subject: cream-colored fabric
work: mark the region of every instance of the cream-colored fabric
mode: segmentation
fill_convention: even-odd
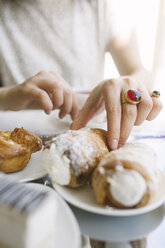
[[[74,87],[87,89],[93,87],[103,79],[104,54],[106,50],[106,46],[117,33],[125,29],[125,19],[121,19],[121,14],[123,0],[0,0],[0,80],[2,84],[6,86],[21,83],[26,79],[34,75],[42,70],[51,71],[55,71],[61,75],[68,83]]]

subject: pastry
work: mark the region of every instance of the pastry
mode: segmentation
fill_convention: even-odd
[[[107,143],[106,138],[106,131],[101,129],[93,128],[85,128],[78,130],[70,130],[53,138],[46,144],[44,149],[42,158],[43,164],[49,175],[51,179],[52,183],[74,187],[78,187],[82,185],[86,184],[90,181],[92,172],[95,168],[100,160],[108,151]]]
[[[152,148],[146,144],[138,143],[130,143],[117,150],[111,152],[104,156],[95,170],[92,176],[92,185],[97,202],[100,205],[113,205],[119,208],[133,208],[140,207],[146,205],[154,192],[155,192],[157,183],[157,176],[158,170],[156,166],[156,155]]]
[[[0,132],[0,171],[3,172],[9,173],[10,172],[14,172],[18,171],[22,169],[26,166],[28,162],[31,157],[31,154],[40,150],[41,150],[42,146],[42,140],[34,134],[22,128],[15,128],[14,131],[10,131]]]

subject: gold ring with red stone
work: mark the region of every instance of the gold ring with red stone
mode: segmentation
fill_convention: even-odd
[[[135,105],[139,103],[141,100],[141,95],[139,91],[135,90],[133,90],[129,89],[126,93],[122,95],[121,100],[121,102],[122,104],[127,103]]]
[[[155,90],[155,92],[154,90],[151,94],[151,97],[154,97],[159,98],[160,96],[160,92]]]

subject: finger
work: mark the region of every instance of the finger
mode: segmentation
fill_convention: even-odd
[[[115,86],[106,84],[108,85],[105,85],[103,91],[105,103],[105,106],[107,114],[107,128],[108,132],[107,134],[108,142],[110,149],[114,150],[118,148],[118,143],[120,135],[120,130],[121,116],[121,112],[120,93],[120,89]],[[115,91],[115,95],[114,97],[114,93]]]
[[[61,81],[61,82],[65,80],[57,73],[53,71],[50,71],[49,74],[55,81]]]
[[[70,86],[60,75],[53,71],[50,71],[49,73],[50,75],[55,81],[60,82],[61,85],[65,87],[66,87],[71,90],[71,87]]]
[[[160,112],[163,106],[159,98],[153,97],[151,97],[153,104],[153,106],[151,110],[146,119],[150,121],[154,119],[155,117],[156,119],[156,117]]]
[[[149,114],[152,108],[153,104],[152,100],[148,92],[147,92],[143,90],[139,90],[139,91],[141,94],[141,101],[137,106],[137,117],[135,123],[135,125],[139,125],[142,124]]]
[[[45,78],[40,81],[39,88],[44,89],[48,94],[52,100],[53,104],[53,109],[61,108],[61,111],[60,115],[62,119],[66,114],[70,113],[71,103],[71,97],[72,91],[68,88],[63,88],[62,81],[58,80],[60,81],[57,82],[51,78]]]
[[[71,112],[72,108],[72,92],[67,90],[68,91],[63,91],[64,102],[61,108],[60,109],[59,118],[63,118],[64,117]]]
[[[57,109],[61,107],[59,106],[62,106],[64,102],[63,92],[63,88],[62,90],[61,86],[57,85],[59,86],[56,85],[54,88],[53,86],[52,93],[53,109]]]
[[[53,109],[56,109],[63,105],[64,101],[63,94],[63,88],[61,84],[61,82],[57,82],[53,80],[54,79],[49,77],[47,78],[41,78],[43,79],[39,81],[37,85],[38,87],[39,88],[45,91],[46,91],[50,98],[53,104]]]
[[[124,103],[126,104],[122,104],[122,116],[121,125],[120,136],[119,143],[118,147],[120,147],[124,145],[128,138],[131,132],[132,128],[133,127],[136,120],[137,112],[137,106],[129,104],[130,103]]]
[[[49,93],[53,93],[53,92],[56,88],[59,89],[63,87],[61,86],[60,82],[58,82],[49,77],[50,78],[43,78],[38,82],[38,86],[39,88],[44,90],[48,92]]]
[[[83,107],[80,111],[77,116],[74,120],[71,126],[71,129],[75,129],[76,130],[81,128],[85,126],[89,121],[94,116],[98,109],[98,105],[100,104],[101,96],[101,85],[99,85],[99,86],[95,88],[87,99]]]
[[[53,108],[53,104],[49,96],[46,91],[43,90],[38,88],[39,87],[31,86],[26,88],[27,92],[27,95],[29,95],[29,97],[39,104],[41,108],[43,108],[46,114],[50,114],[50,113]]]
[[[71,113],[71,117],[73,121],[74,120],[78,114],[80,109],[79,110],[79,105],[78,105],[76,96],[74,93],[72,96],[72,109],[70,115]]]

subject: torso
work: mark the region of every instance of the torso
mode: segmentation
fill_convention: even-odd
[[[3,85],[11,85],[20,83],[42,70],[51,71],[55,71],[61,75],[68,83],[74,87],[88,88],[97,84],[103,79],[103,72],[105,48],[104,25],[104,5],[102,0],[85,0],[81,1],[75,0],[27,0],[0,0],[0,34],[1,38],[0,49],[0,77]]]

